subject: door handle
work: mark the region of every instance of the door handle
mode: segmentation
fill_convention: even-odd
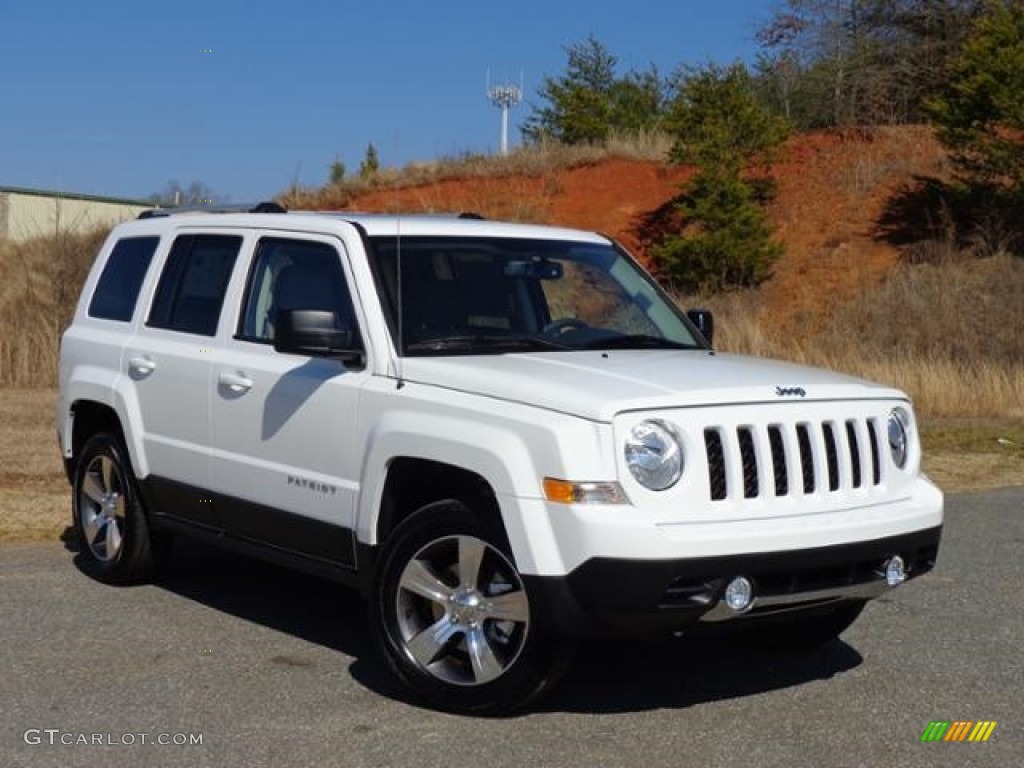
[[[149,376],[157,367],[155,362],[146,357],[136,356],[129,359],[129,368],[130,372],[141,378]]]
[[[253,385],[253,381],[242,373],[234,374],[227,372],[221,372],[218,377],[218,383],[226,387],[234,393],[243,393],[248,391]]]

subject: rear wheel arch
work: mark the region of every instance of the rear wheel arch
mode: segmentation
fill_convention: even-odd
[[[84,446],[95,434],[108,433],[119,439],[122,445],[126,445],[125,435],[119,416],[111,406],[93,400],[78,400],[72,404],[70,409],[72,414],[71,457],[66,462],[66,469],[70,481],[73,477]]]

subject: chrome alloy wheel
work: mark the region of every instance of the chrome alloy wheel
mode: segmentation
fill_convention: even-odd
[[[103,454],[93,458],[85,470],[78,500],[83,534],[90,551],[99,561],[110,562],[116,559],[122,548],[125,525],[125,512],[124,483],[120,472],[111,457]]]
[[[502,553],[481,539],[467,535],[454,535],[438,539],[421,548],[405,566],[400,576],[396,599],[398,627],[404,652],[420,667],[435,678],[451,684],[466,686],[482,685],[497,679],[515,662],[525,645],[529,629],[529,604],[524,586],[515,568]]]

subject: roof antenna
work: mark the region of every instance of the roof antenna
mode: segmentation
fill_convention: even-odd
[[[404,388],[402,357],[404,353],[403,295],[402,284],[402,251],[401,218],[397,216],[396,221],[396,262],[397,284],[397,352],[395,364],[396,365],[397,389]]]

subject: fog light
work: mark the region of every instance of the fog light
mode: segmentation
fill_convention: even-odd
[[[751,582],[745,577],[740,576],[735,578],[727,585],[724,598],[726,603],[729,608],[737,612],[742,612],[749,608],[751,604],[753,596],[753,590]]]
[[[897,555],[888,560],[885,567],[885,576],[888,585],[894,587],[904,582],[906,578],[906,571],[905,564],[902,558]]]

